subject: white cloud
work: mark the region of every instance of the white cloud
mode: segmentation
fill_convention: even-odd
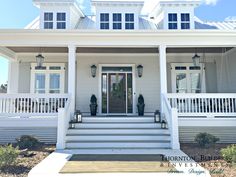
[[[216,5],[219,0],[204,0],[202,1],[208,5]]]

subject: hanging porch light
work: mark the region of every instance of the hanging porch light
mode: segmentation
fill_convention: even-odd
[[[200,66],[200,60],[201,58],[197,53],[196,51],[195,54],[192,58],[194,67],[195,66]]]
[[[42,54],[38,54],[36,57],[37,67],[40,68],[42,67],[44,60],[44,58]]]

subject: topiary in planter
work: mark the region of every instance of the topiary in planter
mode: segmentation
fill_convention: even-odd
[[[140,116],[144,116],[144,111],[145,105],[143,96],[140,94],[138,98],[138,102],[137,106],[138,110],[138,115]]]
[[[97,103],[97,99],[95,95],[94,94],[91,96],[90,103],[90,108],[91,116],[96,116],[97,110],[97,105],[98,107]]]
[[[219,142],[219,138],[215,137],[215,136],[208,133],[200,133],[195,136],[195,141],[200,147],[204,148],[208,148],[212,145],[214,145],[218,140]]]

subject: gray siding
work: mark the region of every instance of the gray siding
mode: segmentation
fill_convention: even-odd
[[[57,128],[55,127],[31,127],[33,128],[27,127],[1,127],[0,130],[0,144],[14,143],[16,139],[23,135],[29,135],[34,136],[40,140],[42,142],[49,144],[54,144],[56,143],[57,135]]]
[[[200,127],[187,126],[183,127],[179,127],[180,141],[180,142],[189,143],[194,142],[194,137],[199,133],[206,132],[216,136],[216,137],[220,138],[220,143],[236,143],[236,127]]]

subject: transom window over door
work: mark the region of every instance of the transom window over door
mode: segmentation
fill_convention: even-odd
[[[64,64],[44,64],[46,65],[41,68],[38,68],[34,62],[32,65],[31,63],[31,93],[43,94],[50,93],[64,93],[64,78],[65,68]]]
[[[205,74],[204,65],[202,64],[199,66],[193,66],[192,63],[173,63],[171,64],[172,70],[172,92],[175,93],[200,93],[205,92]]]

